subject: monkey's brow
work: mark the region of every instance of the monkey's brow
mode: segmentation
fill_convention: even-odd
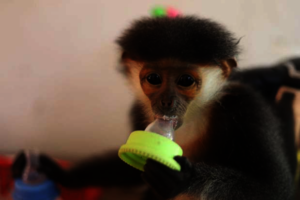
[[[182,63],[163,64],[159,63],[155,64],[157,63],[152,63],[150,64],[145,64],[145,68],[154,69],[173,69],[171,68],[176,69],[196,69],[200,67],[196,65],[193,65],[185,63],[184,64]]]

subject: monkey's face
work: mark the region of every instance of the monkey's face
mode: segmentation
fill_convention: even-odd
[[[146,95],[150,102],[153,115],[154,118],[160,118],[167,117],[172,118],[177,120],[176,127],[178,127],[182,124],[184,115],[191,101],[195,99],[199,92],[201,87],[201,79],[199,67],[193,66],[189,66],[185,64],[181,63],[180,65],[173,63],[169,64],[163,63],[148,63],[143,66],[139,74],[140,84],[144,94]]]
[[[193,114],[193,110],[195,106],[199,107],[203,106],[213,98],[214,98],[225,82],[224,70],[218,66],[200,65],[194,65],[174,60],[165,60],[157,62],[145,63],[135,61],[127,59],[125,63],[127,72],[136,91],[137,97],[144,107],[143,113],[144,111],[148,123],[150,123],[157,118],[169,118],[176,119],[175,128],[179,128],[189,115]]]

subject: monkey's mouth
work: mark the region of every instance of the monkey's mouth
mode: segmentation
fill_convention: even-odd
[[[173,129],[175,130],[177,128],[178,122],[178,117],[176,116],[172,116],[162,115],[164,116],[159,115],[155,115],[155,119],[158,119],[166,121],[172,121],[173,123]]]

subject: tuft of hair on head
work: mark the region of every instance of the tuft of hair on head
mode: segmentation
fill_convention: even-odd
[[[192,16],[180,16],[175,18],[162,17],[158,18],[151,18],[147,17],[137,20],[127,29],[123,33],[117,40],[118,45],[121,47],[122,52],[125,52],[127,56],[134,60],[146,62],[150,62],[160,60],[166,58],[175,58],[182,61],[196,64],[201,63],[206,63],[217,64],[216,62],[236,57],[240,51],[238,44],[239,40],[223,26],[209,19]]]

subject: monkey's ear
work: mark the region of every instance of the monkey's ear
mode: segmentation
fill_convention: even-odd
[[[235,58],[229,58],[231,59],[223,60],[220,62],[222,70],[223,70],[223,74],[225,78],[229,77],[229,76],[231,73],[233,68],[237,67],[237,62]]]

